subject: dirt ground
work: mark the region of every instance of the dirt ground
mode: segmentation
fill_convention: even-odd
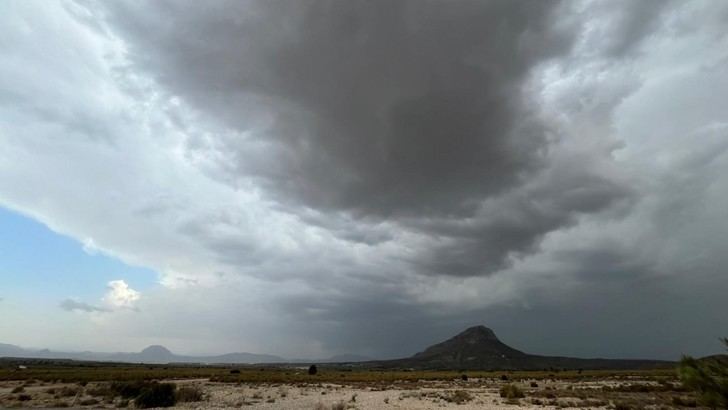
[[[165,380],[176,384],[178,388],[193,387],[202,392],[202,401],[177,403],[176,408],[199,409],[233,408],[342,410],[347,409],[518,409],[592,408],[629,409],[659,409],[687,407],[695,407],[694,401],[684,392],[667,388],[651,380],[636,380],[622,381],[606,380],[576,381],[548,380],[511,382],[491,379],[483,380],[471,378],[470,380],[428,381],[401,383],[372,383],[348,385],[326,383],[312,384],[239,384],[211,382],[207,379],[185,380]],[[0,383],[0,407],[28,407],[61,408],[67,407],[106,408],[133,407],[134,403],[102,394],[104,383],[99,382],[84,384],[9,381]],[[513,384],[525,397],[501,397],[501,388]]]

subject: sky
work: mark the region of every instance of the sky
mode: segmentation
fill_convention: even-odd
[[[510,346],[532,353],[582,357],[678,359],[681,354],[703,355],[721,352],[719,337],[728,336],[728,100],[728,3],[724,1],[437,1],[433,0],[359,1],[74,1],[6,0],[0,8],[0,342],[40,348],[133,352],[157,343],[181,354],[210,354],[243,351],[304,359],[351,353],[383,358],[409,356],[472,325],[485,324]]]

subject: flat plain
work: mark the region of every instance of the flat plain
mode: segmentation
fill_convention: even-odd
[[[661,369],[630,371],[454,371],[421,371],[336,368],[322,368],[314,375],[309,375],[306,367],[240,367],[106,364],[52,363],[38,362],[21,369],[6,363],[0,370],[0,407],[32,407],[55,408],[71,407],[102,408],[137,407],[135,400],[121,395],[125,385],[164,383],[173,383],[177,391],[196,394],[179,395],[174,407],[203,409],[222,408],[301,409],[331,410],[352,409],[430,409],[561,408],[658,409],[696,407],[695,396],[680,385],[673,369]]]

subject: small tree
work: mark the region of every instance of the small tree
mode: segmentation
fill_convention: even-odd
[[[698,360],[689,356],[684,356],[681,361],[678,371],[679,378],[685,386],[695,391],[698,395],[699,400],[702,404],[712,408],[728,408],[728,358],[717,357]],[[721,340],[728,348],[728,338],[725,338]]]
[[[308,372],[309,375],[316,375],[317,373],[317,366],[314,364],[309,367]]]

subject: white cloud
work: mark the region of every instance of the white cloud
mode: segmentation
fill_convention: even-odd
[[[122,308],[131,309],[135,308],[136,302],[141,298],[141,294],[137,291],[129,287],[127,283],[123,280],[113,280],[108,283],[108,291],[103,299],[105,303],[115,308]]]
[[[92,255],[96,254],[99,250],[99,249],[96,245],[93,239],[94,238],[88,238],[84,239],[82,243],[83,243],[82,249],[88,254]]]

